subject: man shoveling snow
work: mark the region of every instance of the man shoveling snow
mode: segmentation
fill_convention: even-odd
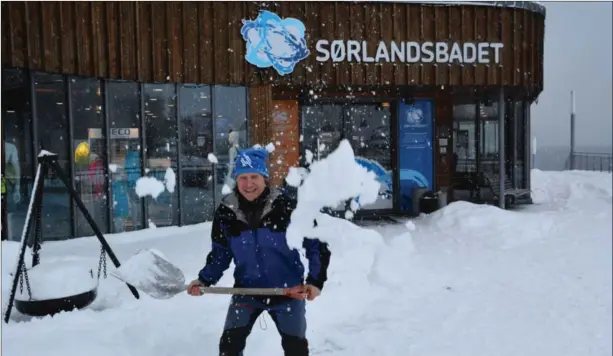
[[[263,149],[248,149],[240,151],[236,159],[233,174],[236,185],[232,193],[226,196],[216,210],[212,226],[212,248],[207,257],[205,266],[187,288],[190,295],[202,295],[200,287],[215,285],[233,260],[236,267],[234,273],[235,287],[272,288],[295,288],[296,294],[291,297],[283,296],[263,297],[243,295],[234,295],[231,300],[219,346],[220,356],[240,356],[245,347],[246,340],[258,316],[265,310],[269,313],[276,325],[282,339],[282,345],[285,355],[297,356],[308,355],[308,343],[306,337],[305,299],[311,301],[319,295],[327,278],[327,271],[331,253],[326,244],[318,239],[304,238],[302,244],[309,262],[308,275],[304,284],[305,268],[300,259],[299,251],[289,248],[286,238],[286,234],[291,215],[297,204],[295,200],[268,186],[267,151]]]

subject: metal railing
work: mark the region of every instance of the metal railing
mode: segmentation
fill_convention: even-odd
[[[612,172],[613,168],[613,159],[611,154],[580,152],[576,152],[573,154],[569,155],[565,163],[565,170],[572,170],[597,171],[602,172]]]

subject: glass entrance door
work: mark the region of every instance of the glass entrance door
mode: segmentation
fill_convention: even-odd
[[[323,159],[331,152],[336,149],[342,139],[347,139],[353,148],[356,161],[369,170],[375,172],[378,180],[381,184],[379,199],[374,203],[359,207],[363,210],[385,210],[393,208],[393,182],[390,135],[390,127],[391,109],[389,105],[375,104],[347,104],[323,104],[302,106],[301,124],[303,137],[301,151],[303,160],[312,154],[314,160]],[[337,209],[344,209],[343,203]]]

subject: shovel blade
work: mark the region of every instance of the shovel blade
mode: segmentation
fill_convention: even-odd
[[[111,273],[112,276],[132,285],[136,288],[156,299],[168,299],[186,290],[185,276],[179,268],[167,260],[154,250],[145,249],[140,251],[122,264],[119,268]]]

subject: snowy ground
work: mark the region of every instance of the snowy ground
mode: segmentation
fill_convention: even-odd
[[[346,221],[330,218],[325,221],[326,228],[337,231],[337,238],[331,241],[332,259],[328,281],[320,298],[308,305],[308,333],[312,354],[355,355],[517,356],[612,355],[612,174],[582,172],[532,172],[534,205],[515,211],[502,211],[494,207],[457,202],[434,214],[414,219],[412,231],[403,224],[360,228]],[[215,355],[228,301],[226,296],[191,297],[181,294],[170,300],[154,300],[146,296],[135,301],[124,285],[110,277],[100,282],[98,298],[90,309],[39,319],[29,319],[14,310],[12,323],[2,325],[2,352],[8,356],[82,356],[142,356]],[[194,226],[162,228],[107,236],[121,261],[142,248],[156,248],[179,265],[190,279],[196,276],[210,247],[209,223]],[[47,243],[42,249],[42,262],[48,263],[69,258],[89,258],[92,266],[97,266],[99,246],[93,238]],[[247,345],[246,355],[282,355],[279,337],[270,318],[265,315],[256,325]],[[17,243],[3,242],[2,247],[2,298],[5,306],[17,252]],[[227,271],[219,285],[232,285],[231,271]]]

